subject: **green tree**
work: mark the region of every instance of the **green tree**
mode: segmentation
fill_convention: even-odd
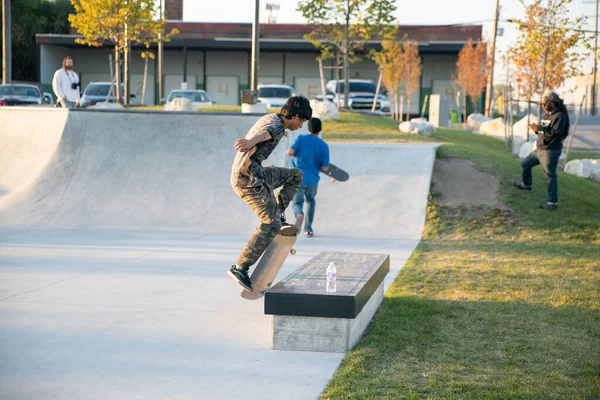
[[[301,13],[313,30],[304,37],[311,41],[321,52],[322,59],[342,56],[343,60],[345,85],[344,86],[344,107],[348,108],[349,68],[350,63],[360,59],[359,55],[363,50],[366,43],[371,40],[386,37],[388,33],[394,29],[393,23],[394,19],[393,14],[396,9],[395,0],[300,0],[297,9]]]
[[[68,14],[74,10],[68,0],[11,0],[12,68],[12,79],[22,81],[38,81],[36,34],[40,33],[69,34]],[[0,18],[0,26],[3,31],[3,25]]]
[[[96,47],[109,44],[114,46],[115,58],[115,75],[117,95],[117,101],[120,101],[120,79],[119,68],[121,53],[124,53],[124,80],[126,91],[128,87],[129,51],[132,44],[144,45],[148,49],[152,43],[171,40],[169,38],[179,32],[175,29],[165,34],[166,19],[160,13],[154,0],[70,0],[76,10],[74,14],[69,15],[69,20],[73,27],[84,37],[77,39],[78,43]],[[124,98],[125,104],[128,104],[128,93],[126,92]]]

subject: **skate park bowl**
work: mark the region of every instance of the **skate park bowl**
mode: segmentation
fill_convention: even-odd
[[[277,398],[283,390],[290,399],[317,398],[344,356],[340,353],[272,351],[271,316],[264,314],[263,302],[239,300],[239,287],[225,275],[259,221],[246,204],[237,197],[229,185],[235,140],[244,137],[258,119],[258,115],[178,113],[136,111],[41,109],[9,107],[0,109],[0,308],[3,362],[0,368],[1,395],[11,398],[75,398],[138,397],[228,399],[247,394],[248,390],[263,398]],[[295,256],[289,256],[277,278],[282,279],[321,252],[363,252],[390,255],[390,271],[385,280],[386,291],[422,236],[436,144],[330,143],[331,161],[350,174],[348,182],[333,182],[323,174],[319,186],[313,238],[298,237]],[[288,162],[285,152],[290,144],[286,136],[265,163],[284,167]],[[290,207],[287,212],[288,220],[294,220]]]

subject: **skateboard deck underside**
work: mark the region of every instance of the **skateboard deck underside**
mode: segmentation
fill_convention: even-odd
[[[264,252],[260,260],[252,273],[250,278],[253,289],[253,293],[243,289],[240,295],[241,298],[251,300],[262,298],[267,290],[270,288],[277,275],[297,240],[297,236],[283,236],[278,234]],[[299,217],[295,224],[300,231],[303,218]]]
[[[345,171],[341,169],[333,164],[329,164],[329,169],[325,174],[329,176],[338,181],[345,181],[349,179],[349,174]]]

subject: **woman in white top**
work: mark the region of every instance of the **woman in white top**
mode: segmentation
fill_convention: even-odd
[[[79,106],[80,92],[80,81],[78,75],[72,70],[73,66],[73,60],[70,56],[66,56],[63,61],[62,67],[55,72],[52,84],[54,93],[57,97],[57,103],[63,107],[70,108],[77,107]]]

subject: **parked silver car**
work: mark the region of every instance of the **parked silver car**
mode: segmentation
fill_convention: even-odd
[[[99,102],[109,102],[113,103],[116,102],[116,84],[109,82],[90,82],[87,86],[81,98],[80,103],[80,107],[88,107],[96,104]],[[121,83],[120,88],[122,97],[124,92],[124,85]],[[136,98],[135,94],[130,94],[130,99]],[[121,98],[121,102],[123,102],[122,98]]]

